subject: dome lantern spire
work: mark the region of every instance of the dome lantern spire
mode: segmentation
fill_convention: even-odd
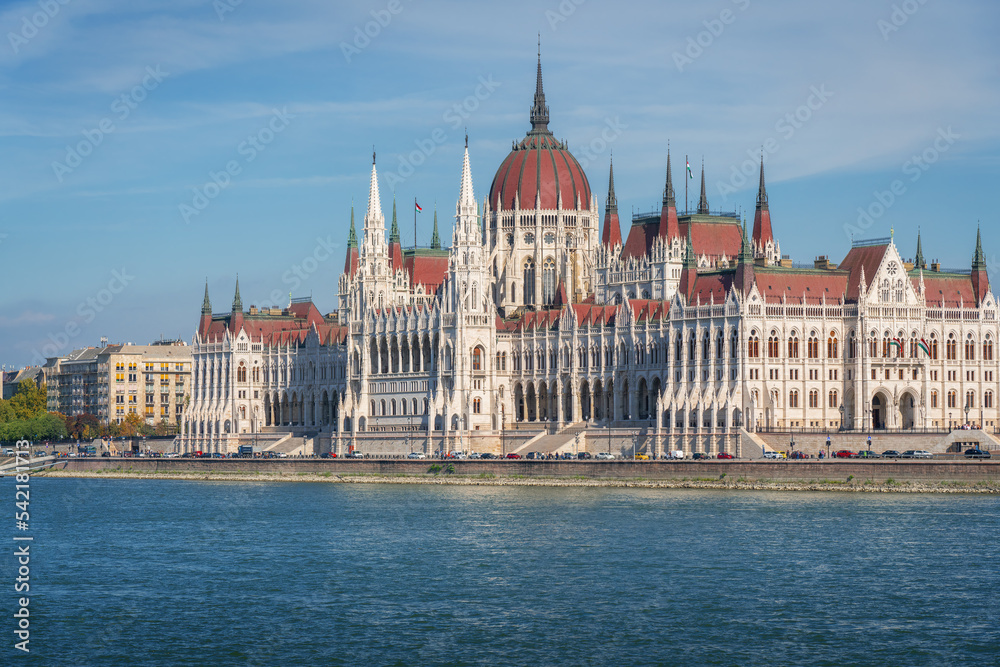
[[[534,97],[534,102],[530,113],[531,133],[549,133],[547,125],[549,121],[549,109],[545,102],[542,79],[542,70],[540,56],[540,35],[539,33],[536,89]]]

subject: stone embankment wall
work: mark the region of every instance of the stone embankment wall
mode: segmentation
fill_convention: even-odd
[[[903,451],[908,450],[925,450],[935,454],[942,454],[947,452],[950,445],[955,442],[966,443],[978,443],[980,448],[1000,453],[997,441],[990,433],[978,430],[958,430],[950,433],[916,434],[872,432],[872,450],[880,453],[887,450]],[[776,451],[790,451],[790,442],[794,434],[795,450],[816,455],[821,451],[826,452],[827,434],[831,439],[830,453],[845,449],[855,451],[867,448],[867,433],[838,433],[834,430],[830,433],[787,433],[777,432],[769,433],[757,432],[756,436],[764,441]],[[961,449],[969,448],[974,445],[964,444]]]
[[[867,461],[861,460],[741,461],[544,461],[514,460],[492,461],[458,460],[442,462],[437,460],[333,459],[212,459],[80,458],[60,461],[55,469],[69,472],[196,473],[243,473],[251,480],[255,474],[279,474],[286,475],[328,473],[336,475],[423,475],[436,465],[453,465],[455,475],[474,476],[480,475],[567,478],[710,480],[726,479],[754,481],[825,481],[869,480],[873,482],[899,481],[958,482],[1000,482],[1000,460],[982,461]]]

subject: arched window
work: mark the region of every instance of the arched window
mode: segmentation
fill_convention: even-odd
[[[380,413],[383,417],[384,416],[386,415],[386,402],[383,398],[380,402],[380,406],[381,410]]]
[[[957,344],[955,340],[954,333],[950,334],[946,343],[946,360],[957,360]]]
[[[473,349],[472,360],[472,366],[474,371],[482,371],[482,363],[483,351],[481,347],[477,347]]]
[[[935,390],[931,390],[931,408],[938,408],[938,392]]]
[[[237,373],[237,381],[244,384],[247,380],[247,370],[243,362],[241,361],[238,368]]]
[[[809,391],[809,408],[818,408],[818,390],[813,389]]]
[[[957,408],[957,394],[955,390],[950,390],[947,395],[948,408]]]
[[[715,355],[717,359],[724,359],[724,338],[723,334],[721,330],[719,330],[716,337],[716,355]]]
[[[970,409],[975,407],[975,395],[974,391],[969,390],[971,391],[967,391],[965,404],[964,408],[970,408]]]
[[[702,359],[706,360],[710,359],[710,339],[708,331],[706,330],[703,335],[702,340]]]
[[[831,330],[827,343],[827,358],[834,359],[838,358],[838,340],[835,332]]]
[[[938,340],[936,338],[936,334],[931,333],[931,336],[929,352],[929,357],[934,360],[938,360],[939,356]]]
[[[829,396],[828,407],[833,408],[838,408],[838,393],[835,389],[829,392]]]
[[[757,333],[752,333],[748,341],[748,357],[753,358],[757,358],[760,356],[759,351],[759,339],[756,334]]]
[[[481,399],[476,397],[473,401],[473,414],[481,414]]]
[[[973,339],[970,333],[965,343],[965,360],[970,361],[975,359],[975,349],[976,347],[975,340]]]
[[[555,263],[552,258],[546,258],[543,264],[543,303],[547,306],[554,304],[555,300],[556,286],[556,278]]]
[[[983,408],[993,408],[993,391],[985,391],[983,397]]]
[[[376,405],[375,400],[371,400],[370,405],[370,415],[374,416],[374,415],[378,414],[376,412]]]
[[[993,361],[993,344],[991,339],[988,338],[984,340],[982,347],[983,347],[983,353],[982,357],[984,361]]]
[[[473,282],[471,293],[471,306],[472,310],[478,310],[478,284]]]
[[[811,334],[807,344],[808,358],[813,359],[819,359],[819,341],[815,334]]]
[[[524,299],[523,300],[526,305],[534,305],[535,271],[535,260],[529,256],[524,263],[523,276],[524,287],[523,288]]]
[[[788,357],[793,359],[799,357],[799,340],[796,334],[794,332],[789,338],[787,342],[788,353]]]
[[[769,358],[777,358],[779,355],[779,340],[775,332],[772,332],[772,336],[768,337],[768,344],[767,349]]]
[[[395,417],[397,408],[396,401],[395,399],[391,399],[390,404],[390,414]]]
[[[798,408],[798,390],[791,390],[789,393],[789,397],[788,408]]]

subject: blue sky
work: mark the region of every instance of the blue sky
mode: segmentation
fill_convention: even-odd
[[[823,253],[837,261],[849,250],[851,237],[895,235],[903,256],[911,256],[920,227],[926,255],[954,269],[970,266],[978,220],[993,277],[1000,266],[1000,240],[993,197],[1000,174],[999,4],[983,0],[845,0],[836,3],[748,0],[618,3],[582,0],[487,3],[421,0],[354,2],[219,0],[125,1],[0,2],[0,258],[5,269],[0,304],[0,363],[15,367],[100,340],[146,342],[161,336],[192,338],[207,278],[215,312],[229,310],[237,273],[245,306],[311,295],[322,312],[334,310],[352,200],[360,229],[366,203],[372,146],[377,149],[386,217],[397,194],[404,245],[413,244],[413,198],[419,199],[418,244],[428,245],[434,204],[447,240],[457,198],[466,125],[477,197],[481,200],[513,140],[524,136],[534,87],[536,34],[540,32],[550,127],[582,161],[603,209],[610,152],[614,157],[620,211],[658,208],[668,140],[673,151],[675,184],[682,184],[684,154],[698,171],[704,157],[711,208],[753,210],[757,172],[743,181],[738,170],[764,147],[772,218],[783,252],[804,263]]]

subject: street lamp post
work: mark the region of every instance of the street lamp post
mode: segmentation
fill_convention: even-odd
[[[831,458],[830,457],[831,443],[831,437],[828,435],[826,442],[827,450],[827,459]]]
[[[794,434],[792,434],[790,440],[790,457],[794,457],[794,446],[795,448]]]

